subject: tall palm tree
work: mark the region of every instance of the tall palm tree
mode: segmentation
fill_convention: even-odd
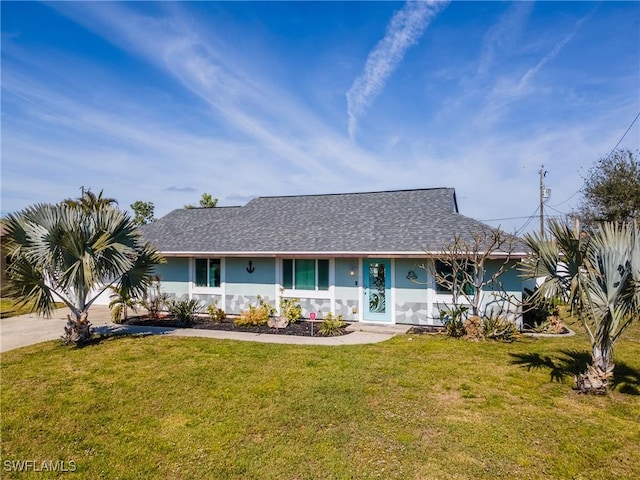
[[[525,240],[533,252],[531,258],[523,262],[522,271],[530,278],[545,277],[532,300],[541,301],[546,298],[557,296],[566,301],[578,315],[590,339],[592,350],[592,365],[588,366],[586,372],[576,377],[577,388],[586,393],[605,393],[614,368],[612,354],[614,345],[624,331],[640,313],[640,234],[637,223],[620,224],[604,223],[589,233],[575,233],[565,222],[549,221],[550,238],[536,234],[524,235]]]
[[[21,300],[22,304],[31,304],[34,311],[48,316],[52,313],[55,300],[60,299],[69,307],[70,313],[63,338],[70,343],[85,343],[91,335],[88,313],[90,307],[101,293],[112,285],[129,295],[142,295],[149,285],[154,266],[164,261],[155,248],[143,240],[135,224],[129,215],[110,204],[98,204],[91,208],[82,205],[63,202],[56,205],[38,204],[8,216],[6,222],[6,244],[12,260],[8,273],[8,294]]]

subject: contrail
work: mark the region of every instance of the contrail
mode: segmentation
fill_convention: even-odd
[[[348,126],[349,135],[353,140],[357,127],[357,119],[382,91],[389,77],[398,67],[408,49],[418,41],[433,18],[448,5],[449,1],[435,1],[429,0],[422,2],[408,1],[401,10],[395,13],[389,23],[384,37],[369,54],[363,72],[354,82],[346,95],[347,100]]]

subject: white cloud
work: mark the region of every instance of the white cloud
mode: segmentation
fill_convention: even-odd
[[[511,50],[530,15],[535,2],[514,2],[504,14],[500,17],[499,21],[488,30],[484,38],[482,54],[480,58],[477,70],[478,74],[483,75],[490,71],[497,57]]]
[[[384,88],[386,82],[402,61],[407,50],[418,41],[431,21],[441,10],[445,8],[448,2],[438,1],[426,1],[422,2],[408,1],[401,10],[395,13],[389,23],[384,37],[369,54],[365,64],[363,72],[354,82],[346,95],[347,100],[348,128],[350,138],[354,139],[357,127],[357,120],[372,103]]]

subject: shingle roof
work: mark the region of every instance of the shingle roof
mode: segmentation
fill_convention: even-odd
[[[284,254],[305,253],[332,254],[421,253],[440,250],[444,244],[451,242],[455,233],[468,238],[471,232],[489,226],[458,213],[455,191],[451,188],[298,196],[260,197],[241,207],[221,207],[205,209],[177,209],[143,228],[143,236],[157,246],[163,253],[242,254]]]

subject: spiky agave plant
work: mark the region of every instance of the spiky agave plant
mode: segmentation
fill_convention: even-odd
[[[585,393],[605,393],[614,369],[612,357],[614,345],[624,331],[640,313],[640,237],[637,223],[621,224],[606,223],[589,233],[575,233],[565,222],[549,221],[550,239],[537,234],[525,235],[525,240],[532,251],[532,256],[523,263],[522,270],[527,277],[545,277],[534,299],[539,301],[554,296],[562,297],[577,314],[584,326],[591,343],[592,362],[584,373],[576,376],[577,389]]]

